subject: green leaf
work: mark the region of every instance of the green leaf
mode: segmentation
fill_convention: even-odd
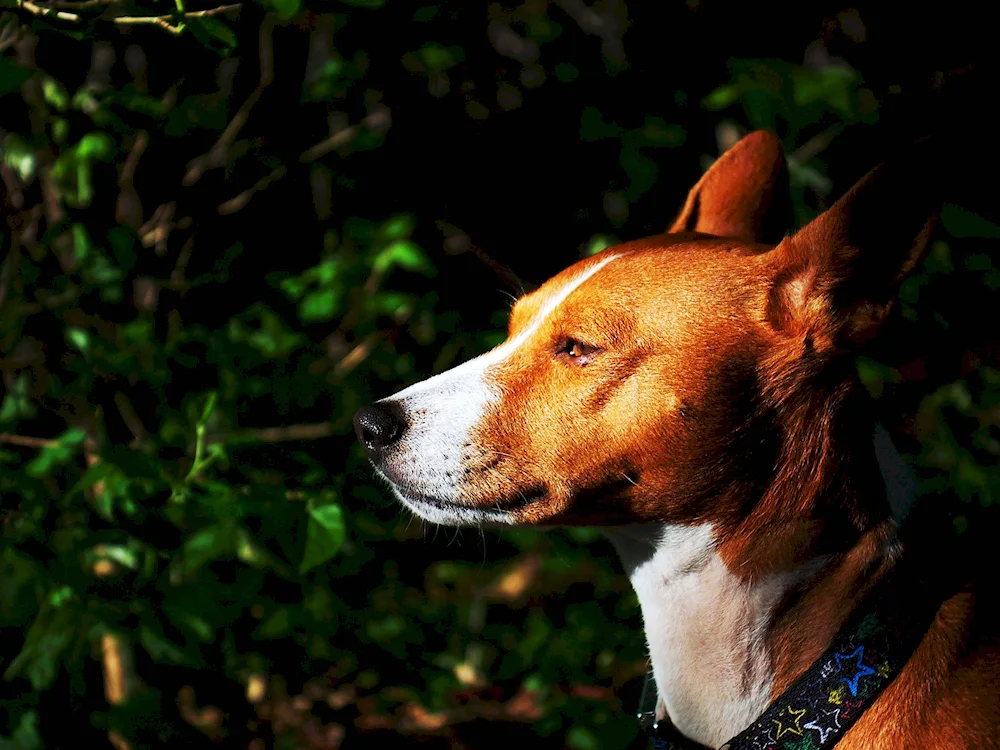
[[[135,234],[131,231],[121,226],[109,229],[107,233],[108,243],[117,263],[121,266],[123,271],[128,271],[135,265],[137,258],[134,248],[136,240]]]
[[[398,266],[410,271],[419,272],[429,276],[434,276],[437,271],[419,246],[409,240],[396,240],[377,254],[373,263],[374,270],[383,273],[395,266]]]
[[[339,312],[341,297],[336,289],[327,288],[315,291],[306,295],[299,307],[299,314],[302,321],[306,323],[327,321],[333,318]]]
[[[103,483],[103,492],[95,493],[95,499],[94,508],[101,517],[109,521],[113,519],[114,500],[116,495],[122,494],[128,485],[128,480],[118,466],[106,461],[102,461],[89,468],[86,472],[70,491],[69,496],[73,497],[98,484]]]
[[[0,738],[0,750],[41,750],[44,746],[38,730],[38,714],[34,711],[25,711],[20,717],[16,728],[9,739]]]
[[[271,358],[286,357],[293,351],[303,345],[306,341],[305,337],[290,331],[281,319],[269,309],[265,308],[260,311],[260,328],[246,336],[246,341],[266,357]]]
[[[598,234],[591,237],[584,246],[583,255],[588,256],[596,254],[613,245],[618,241],[609,235]]]
[[[415,222],[412,216],[403,214],[396,216],[383,223],[379,230],[380,234],[388,240],[396,240],[409,238],[415,228]]]
[[[15,135],[8,135],[0,146],[0,156],[5,164],[12,169],[25,184],[30,183],[37,170],[37,156],[29,144]]]
[[[957,238],[976,237],[994,239],[1000,238],[1000,226],[978,215],[953,204],[946,204],[941,211],[941,221],[948,233]]]
[[[446,47],[438,43],[431,42],[426,44],[417,51],[416,55],[426,71],[437,72],[442,72],[460,63],[464,58],[464,51],[459,46],[450,46]]]
[[[71,428],[61,435],[53,444],[45,446],[37,457],[30,461],[26,467],[26,471],[28,475],[36,478],[48,475],[56,466],[66,463],[75,454],[77,449],[86,437],[85,432],[79,428]]]
[[[309,516],[305,551],[300,568],[300,572],[304,573],[313,568],[326,562],[335,556],[346,538],[346,528],[341,507],[336,504],[328,504],[317,507],[309,507],[308,512]]]
[[[46,77],[43,81],[43,94],[45,101],[61,112],[65,111],[70,102],[69,96],[63,85],[55,79],[51,77]]]
[[[206,426],[216,407],[218,393],[212,390],[208,395],[199,420],[197,424],[200,428]]]
[[[234,555],[238,538],[236,526],[229,522],[221,522],[195,532],[186,542],[183,549],[183,563],[180,569],[184,575],[190,575],[212,560]]]
[[[42,690],[48,687],[56,677],[62,653],[70,644],[78,632],[78,616],[68,607],[56,607],[46,604],[36,617],[26,635],[24,646],[5,671],[4,678],[9,680],[22,674],[27,676],[35,690]]]
[[[267,9],[275,13],[283,20],[287,20],[292,17],[301,10],[302,4],[301,0],[263,0],[261,4]]]
[[[380,8],[385,4],[385,0],[339,0],[344,4],[356,7],[372,9]]]
[[[18,375],[11,388],[7,392],[0,407],[0,424],[11,423],[15,422],[19,419],[28,419],[34,416],[38,409],[28,397],[29,381],[27,374],[22,372]]]
[[[259,640],[268,640],[283,637],[289,633],[291,626],[291,619],[287,607],[281,607],[264,619],[254,634],[255,638]]]
[[[30,78],[35,71],[31,69],[20,66],[10,57],[4,56],[0,58],[0,96],[10,93],[18,92],[22,84]]]
[[[600,746],[598,739],[594,732],[588,728],[581,726],[576,726],[571,728],[567,734],[566,741],[566,746],[574,750],[597,750]]]
[[[62,153],[56,160],[52,167],[52,174],[56,181],[60,196],[70,204],[80,207],[87,207],[93,199],[92,170],[92,162],[96,160],[107,161],[114,157],[116,150],[113,141],[108,134],[101,132],[87,133],[77,144]]]
[[[139,642],[155,662],[164,662],[176,664],[184,664],[190,661],[181,649],[168,639],[163,633],[162,628],[158,622],[140,624],[138,632]]]
[[[195,38],[207,48],[224,56],[231,54],[236,47],[238,42],[236,34],[223,22],[215,18],[209,17],[185,18],[185,28],[191,31]]]
[[[703,103],[706,108],[713,110],[717,110],[725,108],[738,101],[744,93],[742,87],[735,85],[726,85],[718,88],[705,97]]]
[[[68,343],[81,352],[86,353],[90,344],[90,335],[86,330],[78,328],[67,328],[65,333]]]
[[[75,147],[76,154],[83,159],[95,159],[105,161],[109,160],[115,153],[115,149],[114,142],[109,135],[103,132],[93,132],[85,135]]]

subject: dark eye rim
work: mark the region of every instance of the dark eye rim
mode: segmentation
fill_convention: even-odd
[[[569,336],[564,336],[558,340],[555,349],[556,356],[559,358],[579,366],[584,366],[590,363],[595,355],[600,354],[601,348],[587,343],[578,338]]]

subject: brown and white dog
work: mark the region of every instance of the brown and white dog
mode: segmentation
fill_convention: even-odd
[[[907,512],[911,489],[904,466],[886,434],[875,425],[856,377],[852,354],[878,330],[900,282],[922,255],[937,206],[918,156],[876,168],[820,217],[774,247],[760,243],[788,210],[784,155],[776,137],[757,131],[723,155],[695,186],[669,233],[613,247],[575,264],[514,305],[506,342],[488,353],[359,411],[354,421],[359,438],[400,501],[423,519],[441,524],[590,525],[603,526],[618,551],[640,601],[661,710],[686,737],[716,748],[752,723],[826,648],[860,601],[904,556],[896,530]],[[1000,746],[1000,658],[995,621],[983,632],[975,592],[962,587],[943,597],[931,624],[901,672],[841,740],[840,748],[979,748]]]

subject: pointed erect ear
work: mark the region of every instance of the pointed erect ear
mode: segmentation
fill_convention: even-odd
[[[937,145],[925,140],[870,172],[828,210],[770,252],[781,267],[770,295],[768,315],[774,327],[792,333],[813,333],[830,337],[830,342],[837,347],[855,347],[875,334],[891,305],[901,281],[916,265],[926,248],[940,205],[946,163]]]
[[[752,242],[778,243],[791,226],[792,214],[787,171],[783,149],[777,137],[765,131],[757,131],[746,136],[717,160],[691,190],[680,214],[669,229],[670,233],[692,231],[723,237],[730,237]]]

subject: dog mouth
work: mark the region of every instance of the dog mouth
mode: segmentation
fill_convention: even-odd
[[[391,482],[401,500],[414,507],[429,506],[441,511],[462,513],[481,512],[491,516],[500,515],[506,516],[533,505],[541,501],[546,494],[544,488],[538,487],[533,487],[517,495],[486,502],[480,502],[474,505],[445,499],[427,494],[401,483]]]

